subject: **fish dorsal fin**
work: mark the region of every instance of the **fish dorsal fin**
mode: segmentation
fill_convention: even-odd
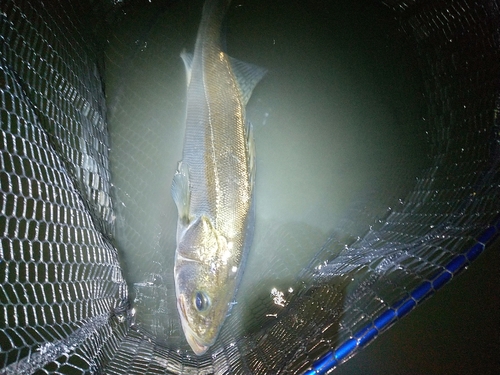
[[[244,105],[246,106],[251,96],[253,90],[257,84],[263,77],[266,73],[267,69],[259,67],[255,65],[241,61],[231,57],[229,57],[229,60],[238,84],[242,99]]]
[[[253,130],[252,126],[250,122],[247,122],[247,143],[248,149],[249,171],[249,175],[250,183],[253,189],[254,184],[255,180],[255,169],[256,165],[255,152],[255,144],[253,134]]]
[[[184,48],[180,55],[184,63],[184,64],[186,70],[187,86],[189,86],[191,78],[193,56],[193,54],[189,53],[188,53]]]
[[[177,207],[178,212],[179,222],[185,225],[189,224],[190,220],[190,216],[189,212],[190,208],[190,195],[191,195],[189,183],[189,172],[188,165],[182,162],[179,162],[172,182],[171,189],[171,193],[174,201]]]

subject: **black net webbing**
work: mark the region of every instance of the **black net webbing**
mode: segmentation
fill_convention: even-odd
[[[402,199],[382,214],[357,210],[365,226],[352,219],[323,239],[323,245],[294,272],[294,291],[271,289],[271,295],[259,298],[246,310],[236,308],[213,348],[201,358],[191,354],[182,340],[171,285],[165,281],[172,273],[167,264],[152,258],[152,268],[135,272],[132,261],[121,258],[120,244],[131,243],[156,252],[168,240],[147,221],[135,222],[119,211],[132,204],[147,212],[155,203],[147,199],[151,187],[145,182],[134,199],[126,182],[112,180],[112,146],[128,148],[130,159],[114,160],[133,170],[142,167],[138,154],[154,160],[158,145],[145,143],[133,125],[151,115],[151,107],[163,106],[168,113],[183,102],[146,102],[129,87],[121,84],[119,74],[140,68],[140,52],[147,47],[147,35],[157,24],[156,14],[176,11],[176,2],[152,5],[147,1],[25,1],[5,0],[0,3],[0,235],[0,374],[60,373],[65,374],[261,374],[294,373],[323,374],[349,358],[465,268],[495,239],[500,231],[500,84],[500,9],[497,1],[380,1],[380,6],[398,26],[386,32],[417,54],[414,64],[424,110],[419,121],[429,144],[428,163]],[[123,128],[110,139],[110,123],[120,122],[134,105],[139,108],[130,128]],[[138,30],[118,30],[122,20],[139,9],[149,9],[137,24]],[[169,58],[176,59],[182,47],[193,46],[191,39],[174,34]],[[146,300],[153,302],[147,309],[141,304]],[[354,8],[363,12],[363,0]],[[162,119],[157,117],[151,121],[162,125]],[[125,282],[125,268],[132,276]],[[246,322],[244,328],[237,324],[240,318]],[[300,227],[293,234],[301,237]],[[157,69],[162,70],[160,55]],[[175,226],[175,217],[167,224]]]

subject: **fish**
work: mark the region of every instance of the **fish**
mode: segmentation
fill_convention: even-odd
[[[266,69],[230,57],[223,51],[221,41],[221,27],[231,0],[207,0],[204,4],[193,55],[184,51],[180,54],[185,66],[187,80],[185,133],[182,160],[178,163],[171,186],[171,193],[178,212],[174,274],[177,308],[185,338],[195,355],[203,355],[214,344],[235,297],[238,285],[243,273],[245,260],[251,247],[254,223],[255,145],[251,127],[246,119],[245,109],[254,88],[266,73]]]

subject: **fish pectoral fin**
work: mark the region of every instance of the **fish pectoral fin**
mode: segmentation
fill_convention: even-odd
[[[182,58],[186,70],[187,86],[189,86],[191,78],[193,56],[193,54],[189,53],[188,53],[185,49],[181,52],[180,57]]]
[[[174,176],[171,187],[171,193],[174,201],[177,207],[178,212],[179,220],[186,225],[189,223],[190,219],[189,211],[190,207],[190,198],[189,173],[189,169],[187,164],[180,161]]]
[[[253,90],[258,83],[263,77],[267,73],[267,69],[229,57],[232,69],[237,81],[243,103],[246,106],[251,96]]]

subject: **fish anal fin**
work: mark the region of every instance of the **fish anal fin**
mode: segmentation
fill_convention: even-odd
[[[267,69],[229,57],[229,60],[238,84],[242,100],[244,106],[246,106],[251,96],[253,90],[258,83],[263,77],[267,73]]]

